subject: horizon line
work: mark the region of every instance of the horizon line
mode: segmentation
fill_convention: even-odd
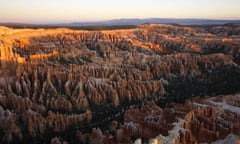
[[[111,19],[95,20],[73,20],[75,21],[68,20],[44,21],[23,21],[25,20],[20,21],[16,20],[17,21],[6,21],[0,22],[0,24],[24,24],[35,25],[40,24],[38,25],[53,24],[65,24],[82,23],[97,23],[113,21],[122,20],[149,20],[153,19],[166,20],[201,20],[218,21],[240,21],[240,17],[238,18],[186,18],[174,18],[168,17],[170,18],[165,17],[167,18],[147,17],[149,18],[115,18]]]

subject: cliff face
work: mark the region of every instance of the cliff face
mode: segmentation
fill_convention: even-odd
[[[215,110],[209,101],[210,108],[201,108],[194,106],[190,102],[182,107],[169,107],[164,109],[158,108],[172,102],[184,102],[189,97],[233,93],[239,91],[240,70],[239,63],[239,37],[215,35],[211,30],[204,28],[184,27],[168,25],[142,25],[135,29],[104,31],[85,31],[65,29],[40,29],[36,30],[26,29],[3,29],[0,38],[0,110],[2,119],[0,136],[4,137],[0,142],[32,142],[37,141],[51,143],[60,143],[78,141],[82,143],[112,143],[116,142],[123,143],[128,143],[136,138],[143,138],[144,141],[162,134],[162,139],[169,134],[169,130],[181,127],[182,131],[177,136],[179,142],[211,142],[224,137],[230,133],[238,134],[238,125],[226,126],[221,120],[231,117],[223,113],[219,116],[219,111]],[[230,122],[235,122],[236,116],[232,113]],[[173,123],[180,121],[179,125],[172,125]],[[205,139],[210,135],[213,139]],[[197,107],[196,111],[190,109]],[[194,131],[197,127],[198,131]]]

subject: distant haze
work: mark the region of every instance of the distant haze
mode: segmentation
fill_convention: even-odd
[[[10,22],[33,23],[56,23],[73,22],[96,21],[101,21],[113,19],[128,18],[193,18],[216,19],[240,19],[240,0],[2,0],[0,3],[0,22]]]

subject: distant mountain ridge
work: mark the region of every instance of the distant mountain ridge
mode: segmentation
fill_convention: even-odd
[[[0,23],[0,25],[11,26],[23,26],[23,25],[27,27],[30,26],[37,26],[41,25],[48,26],[114,26],[119,25],[138,25],[148,23],[154,23],[171,24],[190,25],[205,25],[203,24],[209,25],[213,25],[217,24],[219,25],[231,23],[240,23],[240,19],[233,20],[215,19],[196,19],[188,18],[184,19],[176,18],[150,18],[142,19],[134,18],[130,19],[125,18],[121,19],[115,19],[103,21],[87,22],[75,22],[63,23],[47,24],[49,23],[41,24],[21,23],[17,22],[17,23],[8,22],[4,23]]]
[[[104,21],[95,22],[91,22],[87,23],[80,22],[68,23],[71,25],[76,25],[76,26],[88,24],[89,25],[104,25],[108,26],[113,25],[137,25],[147,23],[156,23],[173,24],[189,25],[202,24],[219,24],[236,23],[240,23],[240,20],[223,20],[205,19],[186,19],[162,18],[149,18],[145,19],[116,19]]]

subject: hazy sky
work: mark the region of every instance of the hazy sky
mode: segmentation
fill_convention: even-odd
[[[240,0],[0,0],[0,22],[36,22],[34,23],[43,22],[66,22],[89,21],[94,21],[110,19],[127,18],[195,18],[203,18],[226,19],[240,19]]]

